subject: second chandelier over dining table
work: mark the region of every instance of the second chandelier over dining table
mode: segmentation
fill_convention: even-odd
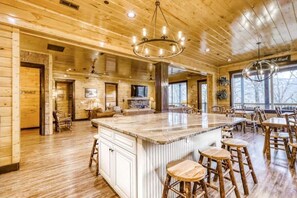
[[[169,58],[176,56],[180,54],[184,51],[185,47],[185,38],[181,30],[177,32],[177,40],[175,37],[170,31],[168,22],[166,18],[160,5],[160,1],[156,0],[154,13],[152,18],[153,32],[149,32],[146,27],[142,29],[142,37],[139,41],[136,36],[132,36],[132,45],[134,54],[141,57],[148,59]],[[165,24],[161,29],[159,38],[155,35],[159,33],[156,27],[157,23],[158,9],[160,12],[166,25]],[[150,33],[154,36],[149,38]]]

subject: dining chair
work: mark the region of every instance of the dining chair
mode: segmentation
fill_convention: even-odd
[[[276,107],[275,110],[277,117],[283,117],[281,116],[282,112],[281,107]]]
[[[285,115],[287,127],[289,134],[289,146],[292,147],[292,151],[290,159],[290,167],[294,168],[295,160],[296,162],[297,148],[297,112],[293,112],[295,113]]]
[[[289,135],[288,133],[278,129],[279,128],[275,128],[274,131],[275,132],[270,132],[270,137],[268,141],[270,141],[270,145],[274,145],[271,147],[265,149],[269,149],[273,148],[275,150],[281,150],[285,151],[287,156],[288,160],[290,160],[290,155],[289,140]],[[264,133],[266,131],[266,127],[263,124],[264,121],[268,119],[267,118],[265,111],[262,109],[259,108],[256,110],[259,117],[259,121],[262,129]],[[265,146],[268,146],[268,144],[265,144]]]
[[[257,126],[258,119],[258,115],[256,110],[259,108],[254,108],[254,113],[250,114],[250,118],[247,118],[247,115],[244,115],[244,116],[246,119],[246,127],[250,127],[251,129],[254,133],[258,132],[258,124]]]

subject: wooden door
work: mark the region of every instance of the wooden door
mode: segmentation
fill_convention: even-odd
[[[41,81],[40,76],[41,70],[40,68],[24,67],[20,67],[20,98],[21,120],[21,129],[36,128],[40,127],[41,120],[40,119],[40,114],[41,106],[40,101],[41,93],[40,95],[41,87]]]
[[[198,108],[202,110],[202,112],[206,113],[207,111],[208,103],[207,105],[208,101],[207,96],[208,96],[207,87],[207,81],[205,80],[201,81],[199,81],[197,82],[198,86]]]
[[[72,119],[74,119],[74,113],[75,113],[73,109],[74,104],[73,103],[73,82],[56,82],[56,110],[57,110],[72,116]]]
[[[109,107],[113,107],[118,105],[118,90],[117,86],[119,85],[112,83],[105,83],[105,105],[106,109]]]

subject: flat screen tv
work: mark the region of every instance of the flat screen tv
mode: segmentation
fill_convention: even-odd
[[[148,93],[148,88],[147,86],[139,85],[131,85],[131,97],[147,97]]]

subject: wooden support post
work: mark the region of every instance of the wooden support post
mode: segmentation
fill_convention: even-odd
[[[156,84],[155,82],[156,100],[156,112],[167,112],[168,110],[168,66],[169,64],[168,63],[160,62],[155,64],[156,68],[155,69],[155,78]]]

